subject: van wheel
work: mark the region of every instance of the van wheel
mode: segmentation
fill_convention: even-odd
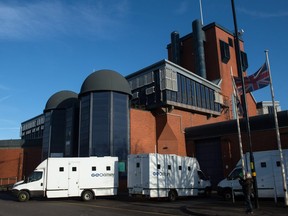
[[[20,202],[24,202],[29,200],[30,196],[28,192],[24,191],[20,191],[18,195],[18,199]]]
[[[223,194],[224,199],[227,200],[231,200],[232,198],[232,191],[228,189],[226,189]]]
[[[89,201],[93,199],[93,197],[94,197],[92,192],[88,190],[85,191],[84,190],[81,197],[83,201]]]
[[[168,197],[169,201],[173,202],[174,201],[177,199],[177,192],[174,190],[170,190],[168,194]]]

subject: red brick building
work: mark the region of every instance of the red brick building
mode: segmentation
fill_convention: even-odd
[[[165,65],[176,67],[187,77],[190,76],[199,83],[206,86],[212,85],[216,86],[213,90],[213,102],[217,99],[216,96],[220,97],[219,106],[220,107],[217,111],[201,107],[197,104],[192,104],[182,101],[174,103],[168,102],[165,104],[156,105],[150,108],[147,101],[141,102],[132,100],[131,119],[131,153],[151,152],[168,153],[175,153],[181,155],[187,155],[185,136],[185,128],[201,125],[225,121],[234,119],[235,113],[232,96],[233,91],[231,77],[231,71],[237,77],[237,69],[234,44],[234,38],[231,32],[216,24],[212,23],[200,29],[202,36],[204,65],[205,71],[205,77],[196,74],[197,68],[196,62],[198,56],[195,45],[195,32],[180,38],[178,33],[174,32],[171,34],[172,42],[167,46],[168,52],[168,62],[163,61],[150,66],[131,75],[127,76],[128,81],[133,82],[136,78],[141,79],[141,74],[149,73],[151,70],[154,74],[159,73],[159,69]],[[247,94],[247,99],[249,110],[249,116],[257,115],[256,102],[250,94]],[[139,93],[139,88],[134,90],[132,82],[132,94]],[[244,55],[243,43],[241,40],[241,50]],[[171,61],[176,58],[175,66]],[[201,93],[200,97],[207,96]],[[192,31],[196,31],[194,26]],[[226,53],[226,58],[222,53]],[[178,75],[178,79],[183,78]],[[179,38],[174,39],[175,35]],[[189,85],[184,87],[188,89]],[[178,93],[182,90],[178,89]],[[187,80],[182,81],[187,83]],[[137,102],[139,103],[137,108]]]
[[[176,32],[171,33],[171,43],[167,45],[168,60],[162,60],[125,77],[130,84],[132,96],[130,102],[130,143],[128,153],[132,154],[157,152],[193,156],[197,158],[201,167],[211,178],[214,186],[230,171],[240,158],[237,129],[235,118],[237,110],[234,104],[231,74],[237,76],[237,68],[233,33],[215,23],[203,27],[197,19],[192,25],[192,33],[182,37]],[[36,124],[31,129],[29,120],[22,135],[23,140],[13,147],[8,141],[2,141],[2,147],[0,144],[0,178],[15,177],[20,178],[32,171],[41,160],[42,147],[41,136],[43,135],[44,121],[40,120],[41,125]],[[247,94],[247,101],[252,133],[253,151],[277,149],[274,125],[270,115],[257,116],[256,102],[251,94]],[[282,112],[279,118],[281,139],[283,148],[287,148],[288,130],[287,112]],[[248,67],[247,56],[244,50],[244,43],[240,40],[240,46],[242,58],[242,66],[244,73]],[[244,123],[241,125],[244,147],[244,151],[247,151],[247,141]],[[37,131],[37,137],[33,136],[33,131]],[[41,120],[44,116],[38,116]]]

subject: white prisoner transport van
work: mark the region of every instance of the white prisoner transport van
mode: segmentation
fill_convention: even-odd
[[[201,193],[205,193],[210,194],[211,190],[211,182],[200,169],[198,161],[195,158],[178,156],[174,154],[161,154],[152,153],[148,154],[144,154],[128,155],[128,180],[127,185],[130,196],[134,196],[139,195],[151,198],[162,198],[167,197],[170,201],[174,201],[179,196],[196,196]]]
[[[105,157],[84,157],[62,158],[49,158],[40,163],[31,175],[26,180],[15,183],[12,189],[13,193],[17,196],[19,201],[27,201],[31,197],[63,198],[64,197],[80,197],[85,201],[91,200],[96,196],[116,195],[118,187],[118,157],[112,157],[109,156]]]
[[[283,183],[281,167],[280,158],[280,154],[279,150],[271,150],[265,151],[253,152],[257,183],[258,193],[258,197],[263,198],[271,198],[284,197]],[[228,177],[219,182],[217,187],[217,191],[219,195],[227,199],[231,199],[232,195],[235,196],[243,195],[241,186],[239,182],[239,174],[242,174],[241,160],[240,159],[236,166],[231,172]],[[282,150],[284,159],[284,163],[286,176],[286,180],[288,183],[288,168],[287,170],[288,162],[288,150]],[[251,173],[250,168],[250,156],[249,152],[244,154],[244,158],[245,164],[248,168],[248,172]]]

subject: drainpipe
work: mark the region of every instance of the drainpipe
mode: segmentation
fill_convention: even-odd
[[[202,25],[200,20],[196,20],[192,22],[193,36],[193,42],[195,58],[196,74],[200,76],[205,79],[206,79],[206,75],[205,56],[204,44],[205,38],[205,34],[203,30],[202,29]]]

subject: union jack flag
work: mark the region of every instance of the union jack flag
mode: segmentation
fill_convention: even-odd
[[[246,92],[247,93],[260,89],[269,85],[270,83],[270,76],[268,68],[266,63],[264,63],[262,67],[255,73],[247,77],[244,77],[245,88]],[[239,94],[241,94],[244,92],[242,91],[241,78],[239,77],[234,77],[235,83],[237,87]]]

